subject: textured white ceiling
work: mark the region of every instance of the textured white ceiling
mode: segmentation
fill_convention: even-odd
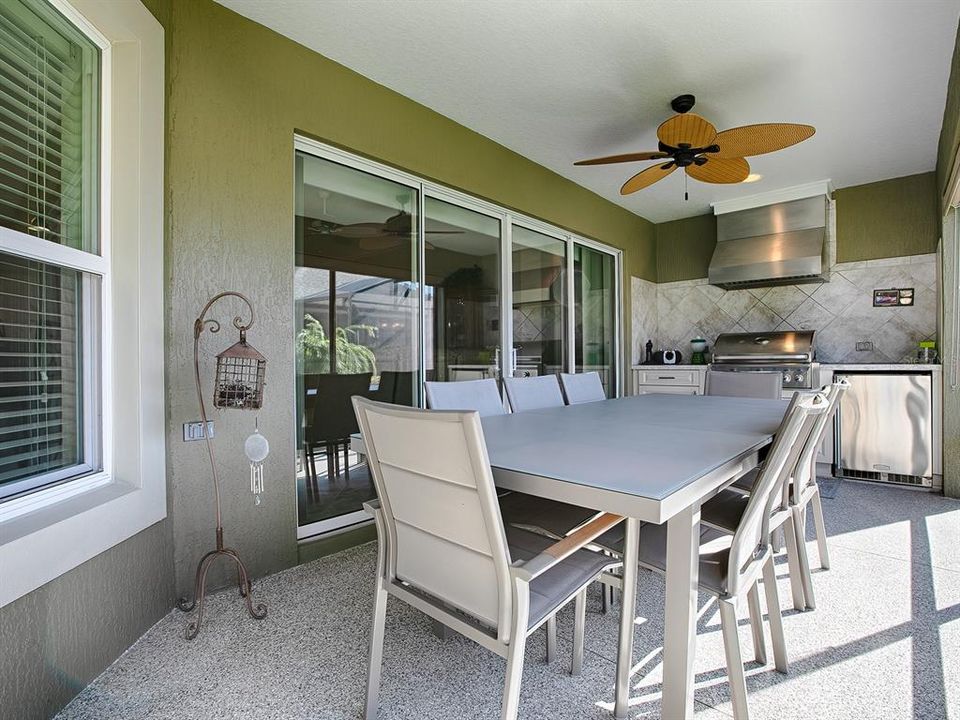
[[[388,87],[427,106],[655,222],[709,212],[711,202],[828,178],[841,187],[933,170],[960,5],[956,0],[686,0],[406,0],[217,0],[224,5]],[[574,168],[573,161],[601,155],[656,148],[655,127],[671,114],[668,100],[686,91],[698,96],[697,111],[722,129],[757,122],[801,122],[816,125],[817,135],[796,147],[751,160],[752,170],[765,176],[758,184],[718,186],[689,181],[690,201],[683,201],[683,175],[677,172],[653,187],[624,198],[617,192],[624,180],[647,164]]]

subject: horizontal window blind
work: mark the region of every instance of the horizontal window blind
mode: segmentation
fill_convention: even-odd
[[[76,271],[0,253],[0,486],[29,477],[76,465],[81,459],[82,430],[80,401],[81,353],[81,275]]]
[[[97,142],[98,124],[97,109],[99,52],[95,45],[47,4],[36,0],[1,0],[0,5],[0,225],[31,235],[78,249],[96,253]]]

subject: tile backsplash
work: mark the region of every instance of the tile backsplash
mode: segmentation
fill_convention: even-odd
[[[652,339],[655,348],[676,348],[689,357],[691,339],[700,335],[712,346],[718,334],[726,332],[762,332],[776,330],[816,330],[817,359],[822,363],[895,362],[915,356],[919,340],[936,339],[938,298],[937,254],[913,256],[834,264],[828,283],[794,285],[728,291],[708,284],[706,278],[659,284],[632,278],[633,360],[642,362],[646,340]],[[877,308],[872,306],[873,289],[915,287],[915,298],[913,307]],[[873,351],[856,351],[856,343],[872,341]]]

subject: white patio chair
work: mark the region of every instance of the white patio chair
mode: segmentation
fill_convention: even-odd
[[[559,376],[560,382],[567,405],[598,401],[607,399],[599,373],[593,370],[592,372],[573,374],[561,373]]]
[[[509,492],[500,497],[501,513],[506,523],[558,539],[597,516],[598,511],[517,492]],[[459,382],[426,382],[427,405],[431,410],[476,410],[482,417],[506,413],[495,380],[494,379]]]
[[[506,410],[495,378],[454,382],[429,381],[424,383],[428,408],[441,409],[475,410],[483,417],[506,414]]]
[[[780,399],[782,391],[782,375],[778,372],[768,372],[760,371],[754,372],[718,371],[711,370],[706,372],[705,385],[705,395],[718,396],[757,398]]]
[[[782,673],[788,672],[788,666],[773,554],[770,544],[771,523],[776,516],[775,509],[783,504],[784,489],[801,447],[812,430],[817,416],[825,412],[828,400],[818,395],[793,402],[775,438],[765,463],[758,476],[755,490],[732,535],[709,530],[701,534],[700,551],[699,586],[702,591],[715,595],[718,599],[734,716],[736,720],[748,720],[747,690],[737,628],[737,608],[746,598],[750,617],[755,655],[757,662],[766,663],[767,657],[759,595],[759,583],[762,577],[776,669]],[[666,573],[666,525],[647,524],[640,529],[640,565]]]
[[[827,398],[828,408],[820,416],[797,460],[788,485],[788,502],[793,514],[791,525],[796,537],[795,542],[789,535],[785,535],[794,606],[798,610],[815,609],[816,605],[811,569],[806,543],[806,518],[808,506],[812,511],[821,569],[829,569],[829,559],[821,500],[816,475],[816,454],[828,432],[842,396],[850,384],[844,379],[839,379],[819,391]],[[707,510],[704,520],[715,527],[729,531],[736,521],[736,516],[746,504],[745,497],[733,498],[733,493],[750,493],[758,476],[755,469],[736,481],[730,490],[724,491],[711,501],[725,506],[721,514]]]
[[[507,396],[512,412],[524,412],[538,409],[554,407],[561,407],[566,404],[556,375],[552,374],[532,377],[512,378],[504,378],[504,384]]]
[[[357,397],[354,402],[378,499],[364,505],[375,518],[378,535],[378,559],[364,717],[376,718],[383,652],[387,598],[390,594],[508,660],[500,719],[513,720],[517,717],[526,638],[570,601],[575,601],[574,647],[571,672],[581,671],[587,585],[612,564],[610,557],[581,549],[623,519],[606,513],[560,542],[515,528],[503,527],[478,412],[420,410],[378,403]]]
[[[830,566],[825,525],[819,488],[816,472],[816,460],[817,452],[831,428],[840,400],[851,384],[844,378],[836,379],[827,389],[829,405],[826,412],[820,416],[808,442],[802,452],[791,481],[790,505],[794,516],[794,528],[796,533],[807,608],[816,608],[809,558],[806,547],[806,519],[808,506],[812,511],[821,569],[828,570]]]

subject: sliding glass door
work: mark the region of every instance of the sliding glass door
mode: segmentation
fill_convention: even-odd
[[[425,372],[427,380],[458,381],[500,377],[500,266],[501,224],[499,219],[427,195],[425,202],[424,276],[425,280]]]
[[[574,277],[574,368],[577,373],[594,371],[599,373],[608,397],[615,397],[617,388],[617,276],[615,255],[574,242],[573,255]]]
[[[511,227],[512,342],[511,370],[514,377],[525,377],[564,372],[568,370],[567,360],[569,341],[567,322],[568,302],[567,263],[568,241],[515,224]]]
[[[349,436],[358,430],[350,398],[357,394],[397,404],[417,405],[419,386],[419,289],[417,278],[418,191],[412,187],[303,153],[296,153],[296,254],[294,280],[296,323],[298,463],[297,483],[299,524],[321,532],[367,519],[361,504],[375,496],[367,468],[349,448]]]
[[[350,436],[358,431],[350,398],[357,395],[399,405],[424,406],[424,381],[444,382],[589,371],[599,371],[609,397],[619,394],[620,253],[538,221],[315,142],[297,138],[295,158],[295,231],[294,310],[295,314],[298,537],[305,538],[370,520],[361,504],[375,495],[364,459],[350,450]]]

